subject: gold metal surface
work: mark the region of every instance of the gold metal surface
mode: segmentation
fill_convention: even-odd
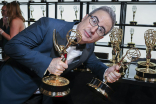
[[[62,58],[62,61],[65,62],[67,58],[67,53],[66,49],[71,45],[78,44],[81,40],[82,37],[79,31],[77,30],[72,30],[74,29],[69,30],[66,36],[67,40],[67,44],[65,46],[61,45],[58,44],[56,37],[56,31],[54,28],[53,35],[53,40],[54,46],[56,50]],[[65,78],[59,76],[55,76],[49,75],[51,76],[46,76],[42,78],[42,82],[46,84],[47,85],[58,87],[60,88],[61,87],[65,86],[69,84],[69,80],[68,80]],[[60,96],[64,96],[70,92],[70,89],[69,89],[66,91],[59,92],[53,91],[54,92],[50,91],[47,91],[47,89],[43,89],[42,87],[40,88],[42,93],[46,95],[48,95],[52,97],[56,97],[60,95]],[[72,31],[73,35],[71,36],[69,35]],[[74,40],[77,39],[77,41]]]
[[[146,52],[146,64],[142,62],[138,62],[138,64],[141,64],[146,66],[146,68],[138,68],[136,69],[136,73],[141,73],[139,72],[143,73],[143,77],[144,78],[139,78],[142,77],[136,74],[136,78],[135,76],[136,80],[138,77],[139,80],[143,80],[147,79],[149,79],[145,77],[144,74],[146,74],[146,73],[150,75],[150,74],[153,75],[151,74],[156,74],[156,71],[152,69],[149,68],[151,64],[152,67],[151,61],[150,63],[151,55],[151,51],[153,50],[156,40],[156,31],[153,29],[149,29],[145,31],[144,36],[146,47],[147,47]],[[149,80],[145,80],[147,81]]]
[[[135,75],[134,78],[137,79],[147,82],[155,82],[156,80],[156,78],[147,78],[141,77],[137,75]]]
[[[69,84],[69,80],[67,80],[67,79],[63,77],[58,77],[56,80],[56,76],[47,76],[43,78],[42,77],[42,82],[43,82],[48,85],[57,86],[64,86]]]
[[[119,61],[119,56],[120,58],[119,54],[120,56],[119,52],[120,54],[120,46],[123,34],[123,30],[116,27],[114,27],[111,32],[109,36],[110,37],[110,41],[112,46],[112,60],[113,64],[114,64]]]
[[[156,74],[156,70],[153,70],[149,68],[149,71],[146,70],[146,68],[136,68],[136,71],[144,73],[152,74]]]
[[[146,67],[147,65],[146,66],[146,61],[141,61],[137,62],[138,64],[143,66]],[[156,67],[156,64],[151,62],[149,62],[149,67]]]
[[[46,89],[40,88],[40,92],[47,96],[54,97],[60,97],[68,95],[70,93],[70,89],[68,89],[65,91],[61,92],[57,92],[47,91]]]

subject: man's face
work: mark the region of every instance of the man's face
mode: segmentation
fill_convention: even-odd
[[[89,21],[90,21],[90,19],[91,17],[87,15],[86,15],[78,25],[77,28],[81,33],[82,37],[80,44],[91,43],[95,42],[102,38],[103,38],[103,36],[99,36],[97,33],[98,26],[92,26]],[[108,13],[104,11],[101,10],[97,11],[93,14],[91,15],[96,17],[98,21],[98,25],[103,28],[105,29],[105,34],[111,29],[112,25],[112,21]]]
[[[2,16],[5,17],[7,16],[7,13],[6,6],[3,6],[1,10]]]

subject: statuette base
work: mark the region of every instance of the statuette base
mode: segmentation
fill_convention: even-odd
[[[46,76],[42,78],[42,84],[40,88],[41,93],[48,96],[53,97],[63,97],[69,94],[70,92],[69,84],[69,80],[63,77],[57,76],[57,77],[53,75],[48,75],[50,76]]]
[[[35,19],[33,18],[28,19],[31,21],[35,21]]]
[[[127,47],[131,47],[131,48],[135,47],[135,43],[129,43],[128,42]]]
[[[147,67],[146,62],[147,61],[141,61],[137,62],[138,69],[139,68],[146,68]],[[154,71],[156,68],[156,64],[151,62],[149,64],[149,68],[153,69]]]
[[[140,80],[147,82],[156,82],[156,71],[152,69],[150,69],[149,67],[148,72],[146,68],[136,68],[136,75],[134,77],[135,79]]]
[[[112,2],[118,2],[118,0],[112,0]]]
[[[80,20],[72,20],[75,22],[80,22]]]
[[[153,25],[156,26],[156,22],[153,22]]]
[[[137,22],[135,21],[130,21],[130,25],[137,25]]]
[[[92,91],[94,92],[92,93],[94,93],[105,100],[111,100],[110,97],[114,91],[113,91],[111,87],[110,87],[104,82],[103,82],[100,80],[96,78],[93,78],[90,83],[87,83],[88,88]]]

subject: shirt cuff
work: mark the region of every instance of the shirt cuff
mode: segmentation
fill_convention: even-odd
[[[47,68],[44,74],[44,76],[47,72]]]

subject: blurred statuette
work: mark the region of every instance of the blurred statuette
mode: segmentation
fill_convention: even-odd
[[[80,0],[74,0],[74,2],[80,2]]]
[[[31,16],[30,21],[34,21],[35,19],[33,17],[34,8],[31,6],[29,7],[31,14]]]
[[[58,0],[58,2],[64,2],[64,0]]]
[[[92,12],[95,8],[96,10],[96,6],[93,5],[92,8]]]
[[[43,15],[44,18],[45,16],[44,14],[46,10],[44,6],[42,4],[41,8]]]
[[[59,7],[61,18],[61,20],[65,20],[63,19],[62,18],[62,14],[64,11],[64,7],[60,6]]]
[[[136,6],[132,6],[133,16],[133,21],[130,21],[130,24],[133,25],[137,25],[137,23],[138,22],[134,21],[135,17],[135,14],[137,10],[137,7]]]
[[[41,0],[41,2],[47,2],[47,0]]]
[[[7,4],[8,2],[4,0],[5,1],[2,1],[3,4]]]
[[[139,0],[130,0],[133,2],[139,2]]]
[[[34,0],[29,0],[30,3],[35,2]]]
[[[98,0],[92,0],[92,2],[98,2]]]
[[[131,38],[131,42],[128,43],[128,47],[132,47],[130,48],[135,47],[135,43],[132,42],[134,31],[134,29],[132,27],[130,30]]]
[[[118,0],[112,0],[112,2],[118,2]]]
[[[74,6],[73,8],[75,12],[75,14],[76,20],[75,18],[74,22],[79,21],[77,18],[78,12],[79,10],[77,6]]]

